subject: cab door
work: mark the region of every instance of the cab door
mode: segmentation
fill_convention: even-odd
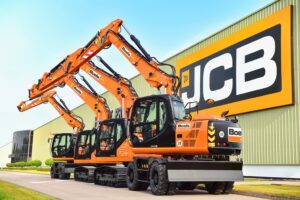
[[[140,148],[149,147],[153,148],[162,147],[175,147],[175,136],[174,121],[172,115],[170,104],[170,101],[168,97],[160,96],[151,97],[146,97],[136,100],[133,109],[130,122],[130,134],[132,141],[134,147],[142,147]]]
[[[75,158],[78,159],[90,159],[91,157],[91,153],[94,151],[95,147],[95,143],[96,131],[94,128],[93,130],[89,130],[80,132],[77,139],[75,151]]]
[[[125,123],[124,119],[115,119],[111,120],[103,121],[100,126],[100,130],[97,138],[97,142],[96,148],[97,148],[96,152],[96,156],[101,157],[113,157],[117,156],[116,153],[117,148],[125,141],[126,137],[126,132]]]
[[[53,139],[52,141],[51,148],[52,157],[56,158],[65,157],[73,157],[74,153],[74,150],[72,134],[70,133],[63,133],[61,134],[56,134]]]

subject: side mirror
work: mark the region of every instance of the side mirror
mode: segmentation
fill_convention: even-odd
[[[233,120],[232,118],[231,121],[234,123],[238,123],[238,116],[234,116]]]

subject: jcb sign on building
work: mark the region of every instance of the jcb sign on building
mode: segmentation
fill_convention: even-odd
[[[184,102],[199,102],[198,107],[202,112],[219,114],[225,110],[229,110],[231,114],[236,114],[269,108],[279,106],[288,105],[293,103],[292,85],[292,79],[291,14],[291,7],[288,7],[228,37],[194,53],[178,61],[176,66],[182,81],[180,93]],[[207,99],[212,99],[216,102],[211,105],[204,103]],[[197,110],[196,104],[191,104],[191,111]]]

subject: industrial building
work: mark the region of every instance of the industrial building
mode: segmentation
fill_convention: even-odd
[[[182,79],[180,94],[184,101],[197,101],[200,105],[189,108],[192,113],[196,111],[220,115],[224,110],[229,110],[229,115],[238,115],[243,131],[243,146],[244,176],[300,178],[300,113],[299,100],[300,76],[299,72],[300,66],[299,53],[300,39],[299,20],[300,4],[298,0],[279,0],[272,3],[222,30],[165,60],[166,62],[176,66],[178,74]],[[32,148],[32,159],[43,161],[51,157],[49,149],[50,139],[54,134],[72,131],[60,116],[34,130]],[[130,79],[139,96],[158,93],[155,89],[150,88],[140,75]],[[84,104],[74,109],[74,113],[83,118],[87,129],[93,128],[94,122],[94,113]],[[111,109],[115,109],[119,106],[117,101],[109,92],[102,94],[107,101]],[[207,98],[213,99],[216,103],[212,104],[204,103]]]

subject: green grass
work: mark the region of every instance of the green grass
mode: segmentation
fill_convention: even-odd
[[[2,170],[30,170],[41,171],[50,172],[50,167],[43,167],[45,168],[39,167],[23,167],[25,168],[18,167],[14,167],[12,168],[2,168]]]
[[[268,185],[262,184],[260,185],[235,185],[234,187],[234,191],[252,193],[256,193],[268,195],[283,197],[287,197],[296,198],[294,197],[300,198],[300,186],[288,185]]]
[[[55,198],[39,193],[25,188],[17,185],[13,184],[0,180],[0,199],[7,200],[55,200]]]
[[[25,173],[36,174],[48,175],[51,173],[48,171],[44,171],[30,170],[24,170],[12,169],[6,170],[8,169],[5,169],[1,171],[17,172]]]
[[[0,168],[0,172],[2,170],[3,171],[18,172],[26,173],[37,174],[49,175],[50,173],[50,168],[3,168],[1,169]]]

